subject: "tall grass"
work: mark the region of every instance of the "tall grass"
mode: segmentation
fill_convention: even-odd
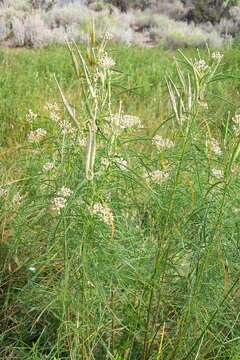
[[[185,54],[180,51],[175,58],[171,54],[163,55],[172,58],[172,65],[166,66],[160,87],[154,83],[154,64],[150,64],[141,51],[134,55],[140,61],[127,65],[126,57],[129,50],[123,50],[122,67],[119,66],[116,48],[108,51],[108,33],[99,44],[93,29],[87,50],[74,43],[68,43],[69,55],[62,74],[58,60],[50,62],[56,81],[46,91],[51,97],[42,109],[32,108],[21,115],[21,125],[16,124],[26,138],[2,129],[2,142],[5,171],[1,175],[1,306],[1,324],[0,349],[2,358],[27,359],[238,359],[239,349],[239,196],[239,114],[236,105],[229,99],[222,84],[230,81],[230,92],[237,88],[232,75],[226,72],[221,54],[210,52]],[[2,114],[8,119],[6,109],[13,107],[10,99],[4,98],[5,104]],[[37,84],[43,80],[38,71],[34,77]],[[139,69],[149,71],[148,81]],[[15,157],[8,154],[15,146]],[[136,81],[135,86],[129,78],[131,74]],[[222,118],[217,111],[224,107]],[[144,79],[144,88],[138,81]],[[124,75],[128,67],[130,74]]]

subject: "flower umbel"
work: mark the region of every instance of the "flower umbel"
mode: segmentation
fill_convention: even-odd
[[[39,128],[35,130],[30,132],[28,136],[29,143],[30,142],[38,142],[40,141],[46,136],[47,132],[45,129]]]
[[[93,206],[92,212],[94,215],[98,215],[102,220],[104,222],[109,226],[113,224],[113,215],[111,210],[107,205],[103,205],[100,203],[95,203]]]
[[[232,119],[232,120],[236,125],[240,126],[240,114],[235,114],[235,115]]]
[[[224,174],[222,170],[216,169],[212,169],[212,175],[217,178],[221,179],[224,178]]]
[[[195,67],[197,71],[201,73],[206,71],[209,67],[207,64],[205,60],[201,59],[197,60],[199,59],[195,59],[194,63],[194,67]]]
[[[53,199],[53,203],[52,210],[58,212],[56,213],[60,214],[61,210],[65,208],[66,204],[66,199],[64,197],[58,196]]]
[[[21,195],[19,194],[21,193],[17,193],[13,196],[12,203],[14,207],[16,207],[20,205],[22,200],[23,200],[23,196]]]
[[[113,126],[118,129],[126,129],[135,127],[142,128],[142,124],[140,118],[136,116],[132,115],[124,114],[115,114],[111,116],[111,119],[110,119]]]
[[[208,145],[211,151],[217,155],[222,155],[222,151],[218,142],[216,139],[212,139],[208,141]]]
[[[116,161],[117,166],[122,170],[127,170],[128,166],[128,164],[127,160],[126,160],[122,158],[118,158]]]
[[[8,190],[2,187],[0,187],[0,198],[6,196],[6,195],[8,192]]]
[[[99,66],[100,66],[105,69],[110,69],[115,66],[115,61],[106,53],[105,53],[100,57],[99,62]]]
[[[41,169],[45,172],[48,172],[54,169],[54,163],[52,162],[47,162],[43,165],[43,169]]]
[[[219,63],[222,59],[224,55],[219,52],[213,52],[212,55],[212,59],[216,61],[219,61]]]
[[[170,175],[167,171],[161,170],[156,170],[152,172],[148,174],[147,173],[145,177],[147,181],[150,180],[156,183],[161,183],[166,181],[169,180],[170,176]]]
[[[152,144],[156,146],[159,149],[164,149],[164,148],[168,149],[174,147],[174,143],[170,140],[166,138],[161,137],[160,135],[156,135],[152,140]]]
[[[71,196],[72,192],[72,191],[71,189],[66,187],[62,187],[58,192],[57,194],[58,196],[66,198],[67,197]]]
[[[35,113],[30,109],[29,109],[27,114],[26,116],[26,120],[31,123],[33,121],[37,118],[38,115]]]

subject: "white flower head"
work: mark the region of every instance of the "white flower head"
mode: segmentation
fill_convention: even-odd
[[[108,32],[106,32],[105,35],[106,40],[111,41],[113,38],[113,34],[112,34]]]
[[[222,151],[218,142],[216,139],[211,139],[208,141],[208,145],[210,149],[214,154],[218,155],[222,155]]]
[[[56,123],[59,123],[61,121],[61,117],[60,116],[56,111],[53,110],[51,111],[49,116],[52,121]]]
[[[64,197],[58,196],[59,197],[55,197],[53,200],[52,210],[58,212],[56,213],[60,214],[61,210],[65,208],[66,204],[66,199]]]
[[[55,102],[54,103],[48,102],[47,102],[44,108],[46,111],[52,111],[57,112],[61,109],[59,109],[59,105]]]
[[[27,114],[26,116],[26,120],[31,123],[33,121],[37,118],[38,115],[35,113],[30,109],[29,109]]]
[[[233,126],[233,131],[236,136],[239,136],[240,134],[240,126]]]
[[[106,52],[100,56],[99,61],[99,66],[105,69],[110,69],[115,66],[115,62]]]
[[[202,73],[206,71],[209,67],[206,62],[205,60],[201,59],[195,59],[194,62],[194,66],[198,72]]]
[[[170,179],[170,175],[167,171],[161,170],[156,170],[148,174],[146,174],[145,178],[148,182],[150,180],[156,183],[162,183]]]
[[[95,215],[99,216],[102,220],[104,222],[109,226],[113,224],[113,215],[111,210],[107,205],[103,205],[100,203],[95,203],[93,206],[92,213]]]
[[[54,163],[52,162],[47,162],[43,165],[43,169],[41,169],[45,172],[48,172],[54,169]]]
[[[36,267],[35,266],[31,266],[31,268],[30,266],[28,270],[33,273],[37,272],[36,271]]]
[[[128,128],[135,127],[142,128],[142,126],[140,118],[137,116],[125,114],[126,115],[122,115],[120,123],[120,127],[124,129],[124,128]]]
[[[72,193],[72,190],[69,188],[63,186],[58,192],[57,194],[58,196],[66,198],[66,197],[70,197]]]
[[[75,130],[77,129],[70,124],[70,123],[65,120],[61,121],[60,120],[59,125],[62,131],[63,136],[64,135],[71,135],[69,136],[75,135],[77,130]]]
[[[216,169],[212,169],[212,175],[217,178],[221,179],[224,178],[224,174],[222,170]]]
[[[78,143],[79,146],[84,147],[87,145],[87,139],[86,138],[82,138],[80,139],[79,139],[77,143]]]
[[[220,62],[224,56],[224,55],[219,52],[213,52],[212,55],[212,59],[216,61],[219,61]]]
[[[117,160],[116,158],[116,163],[119,168],[124,171],[126,171],[128,167],[128,163],[127,160],[126,160],[122,158],[118,158]]]
[[[8,190],[6,188],[0,187],[0,198],[6,196],[8,192]]]
[[[23,199],[23,197],[24,196],[20,195],[20,193],[16,193],[13,197],[12,202],[13,206],[16,207],[20,205]]]
[[[35,130],[30,132],[28,135],[28,138],[29,142],[38,142],[40,141],[46,136],[47,132],[45,129],[39,128]]]
[[[126,129],[135,127],[140,128],[142,128],[142,124],[140,118],[136,116],[127,114],[115,114],[113,115],[112,115],[110,120],[113,126],[118,129]]]
[[[170,140],[159,135],[156,135],[152,140],[152,144],[154,145],[159,149],[169,149],[173,147],[174,147],[174,143]]]
[[[95,74],[94,75],[93,79],[95,83],[99,80],[102,82],[104,82],[105,77],[104,72],[97,70]]]
[[[235,114],[235,115],[232,119],[233,122],[238,126],[240,126],[240,114]]]

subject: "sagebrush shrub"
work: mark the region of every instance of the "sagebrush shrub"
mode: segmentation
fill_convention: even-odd
[[[190,46],[203,46],[208,41],[210,45],[218,47],[230,41],[232,36],[237,36],[240,28],[238,18],[238,5],[225,7],[221,0],[215,8],[210,0],[209,7],[204,7],[202,2],[183,2],[179,0],[143,2],[126,2],[127,11],[120,12],[119,7],[125,7],[124,2],[118,3],[99,1],[95,2],[75,1],[36,1],[32,3],[24,0],[5,0],[0,4],[1,38],[7,45],[40,47],[55,42],[63,43],[65,38],[70,36],[75,40],[85,42],[90,21],[95,19],[97,34],[101,37],[106,30],[111,28],[115,41],[129,44],[136,43],[142,45],[162,44],[167,47]],[[217,20],[212,20],[207,16],[214,8],[219,14]],[[184,19],[189,21],[188,25]],[[216,17],[214,14],[210,16]]]

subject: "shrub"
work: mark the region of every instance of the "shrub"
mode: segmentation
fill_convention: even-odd
[[[234,4],[234,1],[230,1],[226,2],[225,0],[194,0],[192,9],[188,12],[187,17],[188,21],[193,21],[196,23],[210,22],[213,24],[219,23],[222,18],[223,17],[228,15],[230,7]]]
[[[16,17],[15,16],[12,20],[11,24],[12,26],[13,39],[15,47],[16,46],[24,46],[25,44],[25,26],[23,20],[20,19]]]
[[[186,15],[189,7],[185,6],[181,0],[159,0],[154,7],[155,11],[158,13],[166,15],[171,18],[175,19],[176,20],[183,20]]]
[[[61,27],[61,26],[65,27],[70,25],[77,24],[81,26],[85,26],[85,24],[89,22],[93,13],[86,7],[82,5],[78,4],[71,3],[61,6],[54,6],[50,11],[45,14],[46,21],[50,28]]]
[[[4,41],[6,39],[8,32],[7,26],[5,21],[4,20],[0,18],[0,41]]]
[[[144,1],[129,1],[125,3],[121,1],[73,1],[36,0],[31,3],[25,0],[5,0],[1,3],[0,22],[1,20],[0,38],[8,44],[15,46],[42,46],[54,42],[63,42],[65,37],[70,36],[77,41],[86,41],[86,33],[91,18],[95,19],[97,33],[100,37],[107,29],[113,33],[115,41],[127,43],[140,43],[144,44],[149,41],[153,43],[160,43],[166,46],[174,47],[183,46],[203,46],[206,41],[215,46],[222,44],[231,36],[236,36],[240,28],[238,15],[240,6],[229,7],[223,10],[222,2],[218,0],[218,7],[213,7],[214,2],[209,0],[209,7],[204,7],[202,2],[182,1],[178,0]],[[181,20],[187,18],[191,12],[192,20],[200,21],[199,18],[212,21],[202,22],[197,26],[190,23],[189,25]],[[219,18],[214,20],[207,16],[213,10],[218,12]],[[230,16],[220,19],[220,11]],[[124,7],[128,8],[128,12],[120,12],[119,7],[122,11]]]
[[[150,31],[150,35],[154,41],[158,42],[168,49],[168,47],[173,48],[181,47],[198,46],[196,47],[205,46],[206,43],[208,43],[213,47],[219,48],[222,45],[224,40],[219,36],[215,30],[214,30],[209,33],[198,27],[193,24],[187,24],[183,22],[178,22],[171,20],[165,16],[156,16],[155,22],[157,25]]]

